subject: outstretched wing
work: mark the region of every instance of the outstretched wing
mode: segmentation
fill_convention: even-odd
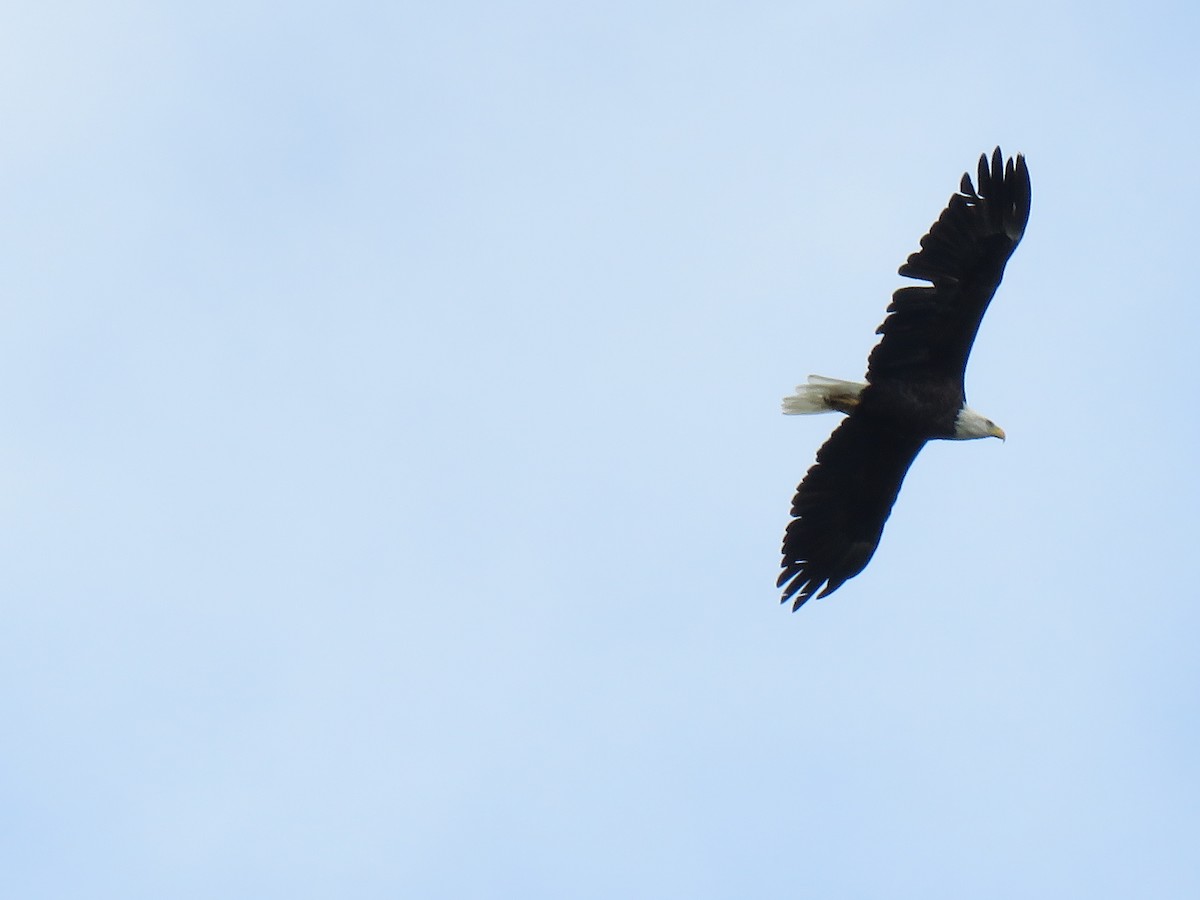
[[[783,570],[776,585],[783,588],[782,603],[794,597],[793,612],[814,595],[824,597],[864,569],[876,549],[883,529],[909,467],[925,442],[923,438],[899,434],[878,421],[851,414],[833,433],[817,454],[817,460],[797,489],[782,546]]]
[[[977,192],[968,173],[963,176],[960,188],[920,243],[921,247],[899,270],[900,275],[931,282],[929,286],[899,288],[894,294],[885,320],[876,331],[884,336],[869,356],[867,380],[875,384],[885,379],[922,380],[929,378],[961,380],[979,324],[1001,280],[1006,263],[1022,237],[1029,217],[1031,188],[1027,167],[1021,154],[1004,164],[1000,149],[996,147],[989,167],[986,155],[980,155]]]

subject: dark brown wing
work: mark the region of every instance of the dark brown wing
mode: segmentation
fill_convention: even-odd
[[[968,174],[963,175],[960,189],[920,243],[921,249],[910,256],[898,274],[930,282],[930,286],[900,288],[894,293],[887,317],[876,332],[884,336],[869,356],[867,380],[875,384],[884,379],[919,381],[955,379],[961,388],[963,372],[982,317],[1001,280],[1006,263],[1022,237],[1029,217],[1031,189],[1028,170],[1021,154],[1004,164],[1000,149],[996,147],[989,167],[986,155],[980,156],[977,192]]]
[[[814,595],[823,597],[835,591],[842,583],[861,572],[873,554],[908,469],[925,442],[923,438],[899,434],[885,424],[855,412],[836,429],[818,453],[817,460],[797,489],[782,546],[782,572],[776,585],[783,588],[782,603],[794,597],[793,612]]]

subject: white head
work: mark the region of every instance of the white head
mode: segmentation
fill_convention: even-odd
[[[992,421],[964,405],[956,417],[953,439],[958,440],[966,440],[989,437],[998,437],[1003,441],[1006,437],[1004,431]]]

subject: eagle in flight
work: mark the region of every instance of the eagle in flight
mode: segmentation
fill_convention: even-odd
[[[997,147],[989,160],[985,153],[979,160],[976,190],[968,173],[940,216],[898,273],[928,283],[896,289],[878,333],[883,336],[869,355],[865,384],[814,376],[783,401],[783,412],[790,415],[837,412],[847,415],[823,446],[796,491],[782,545],[782,570],[777,581],[784,602],[793,601],[793,612],[811,598],[827,596],[864,569],[874,553],[906,473],[923,446],[930,440],[965,440],[1005,436],[1001,428],[966,405],[964,371],[980,322],[1003,276],[1005,266],[1023,236],[1030,212],[1031,185],[1025,159],[1019,154],[1006,162]]]

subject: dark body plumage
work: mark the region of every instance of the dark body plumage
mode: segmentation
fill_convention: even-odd
[[[964,370],[979,324],[1001,279],[1008,260],[1023,235],[1030,211],[1030,180],[1023,156],[1005,162],[998,147],[989,162],[986,154],[979,159],[977,192],[965,173],[959,190],[898,273],[930,284],[900,288],[894,293],[886,318],[877,331],[883,337],[869,356],[865,386],[850,409],[834,407],[848,415],[818,452],[816,462],[797,489],[782,546],[782,570],[777,583],[795,610],[813,596],[826,596],[864,569],[872,556],[909,467],[927,440],[956,438],[956,422],[965,405]]]

